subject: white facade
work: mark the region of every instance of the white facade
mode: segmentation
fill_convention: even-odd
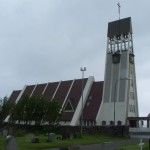
[[[126,125],[127,123],[127,117],[138,117],[138,102],[137,98],[136,81],[135,69],[134,58],[133,44],[132,33],[131,22],[130,18],[125,18],[127,19],[120,20],[113,22],[110,23],[110,25],[108,29],[107,46],[106,54],[105,75],[103,91],[103,97],[101,106],[97,118],[99,126],[100,125],[114,125],[114,121],[116,126],[117,125]],[[128,22],[128,26],[127,28],[128,32],[124,31],[124,22]],[[126,34],[123,33],[126,32]],[[120,26],[122,25],[123,27]],[[117,32],[116,30],[117,27]]]

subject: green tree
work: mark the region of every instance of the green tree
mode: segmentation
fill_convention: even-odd
[[[36,102],[36,98],[32,97],[31,98],[28,96],[26,96],[25,100],[26,102],[23,108],[23,120],[25,124],[29,124],[29,126],[32,122],[34,118],[34,112],[33,114],[37,100]]]
[[[13,124],[14,122],[15,124],[16,120],[19,125],[21,121],[24,121],[25,112],[24,111],[24,106],[25,106],[28,99],[28,97],[27,96],[23,96],[14,106],[12,109],[10,117],[10,120]]]
[[[46,99],[45,99],[42,97],[35,97],[36,101],[35,106],[33,113],[33,120],[34,120],[36,125],[41,125],[42,121],[43,123],[43,118],[45,115],[47,107],[47,103]]]
[[[5,97],[2,99],[2,104],[0,112],[0,124],[2,124],[6,118],[10,113],[11,109],[13,105],[8,99],[9,98]]]
[[[44,121],[49,123],[49,125],[54,125],[58,123],[61,115],[62,115],[61,106],[60,101],[58,99],[54,99],[51,101],[47,101],[47,109],[45,113]]]
[[[61,115],[61,105],[59,100],[48,100],[42,97],[35,97],[23,96],[14,106],[11,112],[11,113],[10,121],[15,124],[16,120],[19,125],[22,121],[24,124],[28,124],[30,125],[33,121],[36,125],[40,125],[43,123],[47,122],[50,124],[54,124],[58,123],[59,119]]]

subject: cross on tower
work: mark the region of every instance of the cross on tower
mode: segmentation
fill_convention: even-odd
[[[119,19],[120,21],[120,10],[121,6],[119,2],[118,1],[118,5],[117,3],[118,7]]]

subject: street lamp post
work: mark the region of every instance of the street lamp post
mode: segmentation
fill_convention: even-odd
[[[81,111],[81,131],[80,131],[82,135],[83,122],[83,93],[84,79],[84,71],[86,71],[86,67],[81,68],[83,67],[81,67],[80,71],[82,72],[82,98]]]
[[[115,106],[116,108],[115,104],[116,106],[116,91],[117,83],[121,80],[132,80],[129,78],[119,78],[121,79],[117,79],[115,82],[114,93],[114,127],[115,125],[115,121],[116,117],[115,119],[116,113]]]

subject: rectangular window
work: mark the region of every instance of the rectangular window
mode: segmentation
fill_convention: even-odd
[[[130,99],[133,100],[134,100],[134,93],[132,92],[130,92]]]
[[[133,105],[129,105],[129,111],[135,113],[135,106]]]
[[[133,87],[133,80],[130,80],[130,86]]]

